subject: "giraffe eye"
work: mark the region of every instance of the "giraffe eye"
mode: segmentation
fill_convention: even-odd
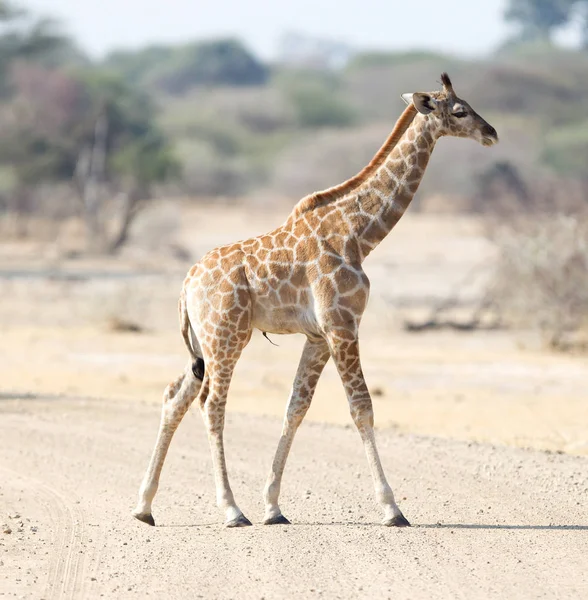
[[[458,111],[460,112],[453,113],[453,116],[457,118],[462,118],[468,115],[467,114],[465,111]]]

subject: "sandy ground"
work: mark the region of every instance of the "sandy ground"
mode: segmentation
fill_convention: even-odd
[[[309,414],[297,440],[284,479],[283,508],[293,526],[262,527],[261,491],[279,435],[280,421],[303,342],[298,336],[274,336],[277,348],[256,334],[237,367],[230,395],[227,440],[229,468],[238,502],[256,526],[237,531],[224,529],[216,509],[208,448],[199,415],[188,414],[171,449],[154,511],[158,526],[154,530],[129,517],[156,432],[162,390],[181,370],[187,357],[177,329],[177,295],[190,260],[173,258],[153,225],[165,220],[155,213],[123,256],[111,261],[84,259],[57,261],[61,248],[3,242],[0,248],[0,526],[12,533],[0,533],[0,596],[31,598],[139,597],[174,598],[473,598],[588,598],[588,413],[586,409],[587,355],[550,354],[529,332],[494,331],[406,334],[398,327],[403,318],[423,315],[493,254],[474,219],[408,215],[365,265],[373,285],[370,304],[362,326],[362,360],[374,401],[382,458],[403,511],[414,526],[410,530],[392,531],[380,526],[360,439],[352,428],[342,389],[332,364],[326,367]],[[282,219],[275,210],[180,208],[175,240],[196,258],[213,245],[270,229]],[[482,287],[476,277],[461,289],[461,306],[466,312]],[[125,322],[140,326],[138,332],[121,331]]]
[[[538,339],[526,332],[501,331],[406,333],[399,327],[403,319],[426,316],[432,304],[446,298],[467,278],[468,284],[460,288],[461,307],[466,311],[481,290],[480,277],[468,280],[468,274],[489,263],[492,251],[475,220],[462,217],[407,215],[364,265],[372,283],[370,302],[362,323],[361,340],[363,367],[374,398],[377,426],[405,432],[503,444],[588,455],[588,416],[587,409],[588,355],[555,354],[544,349]],[[125,255],[110,261],[85,259],[59,263],[47,262],[50,250],[0,245],[0,391],[22,397],[49,393],[159,402],[164,386],[182,371],[187,357],[177,326],[177,296],[190,261],[171,261],[164,252],[153,252],[153,226],[143,225],[150,235],[139,232]],[[302,348],[301,336],[272,336],[279,347],[271,346],[257,331],[237,367],[229,401],[230,410],[281,417]],[[215,245],[270,229],[284,217],[280,211],[254,210],[255,219],[239,207],[219,209],[197,207],[184,212],[175,238],[196,257]],[[330,363],[323,374],[308,419],[348,425],[348,411],[336,371]],[[138,333],[120,332],[119,323],[137,324],[142,330]],[[165,216],[155,213],[150,220],[163,221]]]
[[[588,522],[586,510],[588,483],[585,458],[379,432],[381,452],[401,506],[414,525],[410,530],[389,529],[379,525],[380,513],[371,498],[371,483],[358,434],[349,428],[307,422],[300,430],[284,480],[282,506],[293,526],[263,526],[260,493],[280,429],[279,419],[232,414],[227,425],[227,452],[235,495],[255,526],[238,530],[224,529],[214,503],[214,492],[206,436],[199,417],[188,413],[174,441],[153,511],[159,526],[152,528],[132,519],[130,512],[158,422],[158,408],[138,403],[48,397],[35,400],[3,400],[0,404],[0,509],[13,533],[0,536],[0,588],[6,597],[41,598],[351,598],[435,599],[440,598],[583,598],[588,594]]]

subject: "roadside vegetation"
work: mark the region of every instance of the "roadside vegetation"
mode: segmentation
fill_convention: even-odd
[[[126,244],[134,219],[152,198],[181,197],[203,202],[228,201],[256,196],[289,206],[306,193],[335,184],[360,170],[376,151],[402,109],[401,92],[435,89],[441,70],[450,71],[457,90],[498,129],[502,143],[490,153],[473,145],[444,140],[445,149],[433,159],[412,210],[468,212],[483,215],[501,256],[493,289],[500,289],[501,314],[518,322],[531,311],[553,346],[562,345],[562,332],[585,326],[586,298],[580,281],[588,281],[586,212],[588,208],[588,119],[585,100],[588,95],[588,0],[510,0],[504,17],[516,26],[516,34],[488,57],[477,60],[425,51],[363,52],[348,48],[343,61],[340,46],[323,44],[309,54],[300,53],[266,64],[238,39],[197,41],[175,46],[155,45],[137,50],[117,50],[99,62],[93,59],[48,16],[30,14],[17,4],[0,0],[0,232],[3,238],[55,237],[63,226],[76,219],[84,233],[84,253],[115,254]],[[561,48],[554,41],[554,33],[571,22],[581,23],[578,48]],[[504,281],[516,286],[523,294],[506,293]],[[541,297],[544,309],[535,308]]]

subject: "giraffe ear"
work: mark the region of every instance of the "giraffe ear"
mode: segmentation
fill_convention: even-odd
[[[406,93],[401,95],[401,97],[406,104],[409,105],[412,103],[420,113],[424,114],[428,114],[432,112],[436,109],[437,105],[436,101],[428,94],[424,93]]]
[[[404,102],[408,105],[410,105],[412,102],[413,97],[413,93],[403,93],[405,94],[401,94],[401,97]]]
[[[411,98],[412,102],[417,110],[421,113],[426,115],[434,111],[437,107],[437,103],[435,99],[430,96],[432,95],[425,93],[414,93]]]

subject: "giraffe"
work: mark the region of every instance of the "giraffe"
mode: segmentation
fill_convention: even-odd
[[[383,510],[383,525],[400,527],[411,525],[399,508],[385,476],[376,445],[372,404],[360,362],[358,331],[369,293],[369,281],[361,264],[401,218],[417,190],[437,140],[444,136],[470,138],[490,147],[499,141],[496,131],[463,100],[456,96],[447,73],[442,73],[440,92],[403,94],[407,106],[384,145],[361,172],[344,183],[306,197],[296,205],[284,224],[268,234],[213,249],[191,268],[183,284],[179,302],[180,328],[191,359],[182,374],[165,388],[160,425],[153,453],[139,491],[139,499],[133,515],[147,524],[155,525],[151,508],[170,441],[183,416],[196,398],[206,427],[212,458],[218,507],[223,511],[227,527],[252,525],[236,503],[228,479],[223,440],[226,401],[233,370],[254,329],[277,334],[305,334],[306,340],[287,405],[282,431],[263,493],[265,508],[264,524],[289,524],[278,503],[283,472],[294,436],[310,405],[319,377],[329,358],[333,360],[343,384],[351,416],[363,442],[377,499]]]

